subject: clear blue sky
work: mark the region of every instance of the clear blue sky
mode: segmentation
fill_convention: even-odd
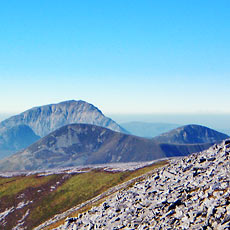
[[[143,114],[160,113],[230,113],[230,0],[165,0],[160,1],[148,0],[82,0],[40,0],[36,1],[12,0],[0,2],[0,99],[0,113],[8,113],[21,112],[34,106],[52,103],[72,99],[81,99],[92,103],[108,114],[143,113]]]

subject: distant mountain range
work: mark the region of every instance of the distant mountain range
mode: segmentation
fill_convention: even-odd
[[[102,127],[86,124],[71,124],[58,129],[38,141],[26,149],[10,157],[0,161],[0,171],[30,170],[45,169],[59,167],[63,167],[80,165],[95,164],[122,162],[147,161],[167,157],[187,155],[194,152],[202,151],[212,145],[211,143],[185,144],[175,144],[159,143],[153,139],[148,139],[116,132]]]
[[[72,100],[70,101],[65,101],[57,104],[53,104],[36,107],[28,110],[18,115],[9,118],[5,120],[0,123],[0,159],[5,156],[18,151],[28,146],[36,141],[39,137],[43,137],[47,135],[58,128],[68,124],[75,123],[83,123],[92,124],[108,128],[115,131],[122,132],[126,133],[128,131],[125,130],[115,122],[111,119],[103,115],[103,113],[97,108],[91,104],[84,101],[76,101]]]
[[[195,125],[189,125],[180,127],[151,139],[131,135],[127,135],[128,131],[109,118],[103,115],[101,111],[93,105],[83,101],[76,101],[72,100],[59,103],[32,108],[18,115],[8,118],[0,123],[0,159],[12,155],[13,152],[17,154],[0,161],[0,170],[31,170],[80,165],[109,163],[122,162],[147,161],[166,157],[186,155],[206,149],[212,144],[227,138],[229,136],[203,126]],[[175,124],[152,124],[136,122],[125,125],[126,128],[136,135],[152,136],[154,130],[159,132],[176,126]]]
[[[165,132],[167,132],[171,130],[180,126],[181,125],[176,124],[164,123],[150,123],[146,122],[132,121],[134,122],[121,123],[120,125],[124,128],[130,133],[137,136],[151,138],[159,135]]]
[[[219,142],[223,140],[228,138],[229,136],[204,126],[197,125],[191,124],[193,125],[188,125],[177,128],[170,131],[166,133],[164,133],[154,138],[154,140],[155,140],[162,143],[179,144],[186,144],[207,143],[212,143]]]

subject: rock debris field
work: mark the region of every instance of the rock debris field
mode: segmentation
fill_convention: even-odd
[[[131,187],[116,193],[111,196],[98,207],[93,207],[88,211],[72,218],[67,218],[64,225],[59,226],[56,230],[71,229],[133,229],[185,229],[204,230],[215,229],[219,230],[226,229],[230,229],[230,189],[229,185],[230,179],[230,140],[227,140],[218,145],[215,145],[205,151],[188,156],[183,158],[171,160],[169,165],[159,169],[152,176],[140,182],[137,182]]]

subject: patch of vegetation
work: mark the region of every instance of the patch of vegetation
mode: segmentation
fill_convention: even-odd
[[[75,175],[68,180],[61,186],[55,191],[47,195],[42,201],[35,209],[31,210],[30,216],[28,218],[28,222],[32,224],[31,227],[38,225],[54,215],[65,211],[74,206],[92,198],[107,190],[107,189],[116,185],[122,182],[125,174],[125,172],[111,173],[106,172],[102,171],[95,170],[90,172],[81,174]]]
[[[57,175],[52,175],[44,177],[39,177],[35,175],[30,175],[32,176],[22,176],[7,178],[0,178],[0,199],[5,196],[9,197],[9,198],[14,196],[16,195],[27,188],[32,187],[30,188],[35,188],[40,186],[46,183],[55,177]]]
[[[101,169],[97,169],[86,173],[71,175],[57,174],[59,175],[41,176],[34,175],[26,176],[20,176],[8,178],[0,178],[0,199],[3,210],[15,206],[19,202],[17,197],[21,194],[25,194],[25,201],[28,200],[34,201],[29,206],[19,210],[11,218],[13,219],[8,219],[9,222],[5,229],[12,229],[12,228],[26,211],[28,209],[30,210],[30,214],[25,220],[25,225],[28,229],[32,229],[54,216],[56,214],[61,213],[75,206],[93,198],[112,187],[132,179],[140,176],[166,164],[166,161],[162,161],[154,164],[134,171],[118,172],[106,172]],[[106,198],[103,198],[92,204],[91,203],[70,215],[76,215],[80,212],[84,212],[92,207],[92,205],[98,205]],[[51,229],[51,227],[60,225],[65,220],[61,220],[45,229]],[[39,189],[41,192],[37,193]],[[50,189],[56,187],[56,189]]]

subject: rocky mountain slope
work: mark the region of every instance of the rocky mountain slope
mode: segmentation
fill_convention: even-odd
[[[104,127],[108,128],[115,131],[124,132],[122,128],[112,120],[104,116],[102,112],[97,108],[91,104],[84,101],[76,101],[73,100],[69,101],[65,101],[57,104],[53,104],[36,107],[28,110],[18,115],[9,118],[5,120],[0,123],[0,130],[7,129],[21,124],[29,126],[35,133],[37,135],[43,137],[56,129],[68,124],[75,123],[82,123],[93,124]]]
[[[187,125],[175,129],[168,132],[160,135],[153,139],[157,141],[163,143],[185,144],[187,143],[191,144],[200,143],[212,143],[216,142],[221,141],[228,138],[229,136],[225,134],[216,131],[207,127],[199,125]]]
[[[178,127],[180,126],[178,124],[162,123],[154,123],[144,122],[132,121],[134,122],[121,123],[121,126],[127,130],[130,133],[137,136],[151,138],[157,136],[161,134],[169,131]]]
[[[40,225],[39,229],[45,230],[46,226],[50,225],[50,218],[55,217],[54,221],[63,216],[63,211],[68,217],[68,214],[87,206],[90,203],[94,201],[96,202],[113,193],[123,187],[125,187],[133,182],[137,181],[136,177],[142,177],[143,174],[149,173],[156,168],[166,164],[167,161],[158,161],[154,162],[149,162],[118,164],[94,165],[91,167],[78,167],[64,168],[61,170],[50,170],[24,173],[17,172],[12,174],[4,173],[0,173],[0,230],[31,230]],[[62,212],[62,216],[56,215]]]
[[[8,155],[14,152],[16,152],[20,150],[25,148],[32,143],[33,143],[39,139],[40,139],[40,137],[36,135],[30,127],[25,125],[17,125],[7,129],[5,129],[1,132],[0,137],[0,153],[1,157],[7,156]]]
[[[0,171],[32,170],[71,166],[108,163],[121,162],[131,162],[148,161],[167,157],[182,156],[208,148],[210,144],[181,145],[167,144],[160,144],[153,140],[143,138],[135,136],[123,134],[119,132],[115,132],[111,130],[98,126],[86,124],[72,124],[60,128],[38,141],[24,150],[10,157],[0,161]]]
[[[215,145],[207,150],[200,153],[196,153],[183,158],[171,160],[169,165],[157,170],[152,176],[140,182],[135,183],[135,185],[124,190],[118,192],[110,197],[100,205],[92,208],[88,211],[75,217],[70,218],[66,220],[65,224],[55,228],[56,230],[75,229],[174,229],[188,229],[192,230],[203,229],[217,229],[219,230],[230,229],[230,140],[227,140],[218,145]]]

